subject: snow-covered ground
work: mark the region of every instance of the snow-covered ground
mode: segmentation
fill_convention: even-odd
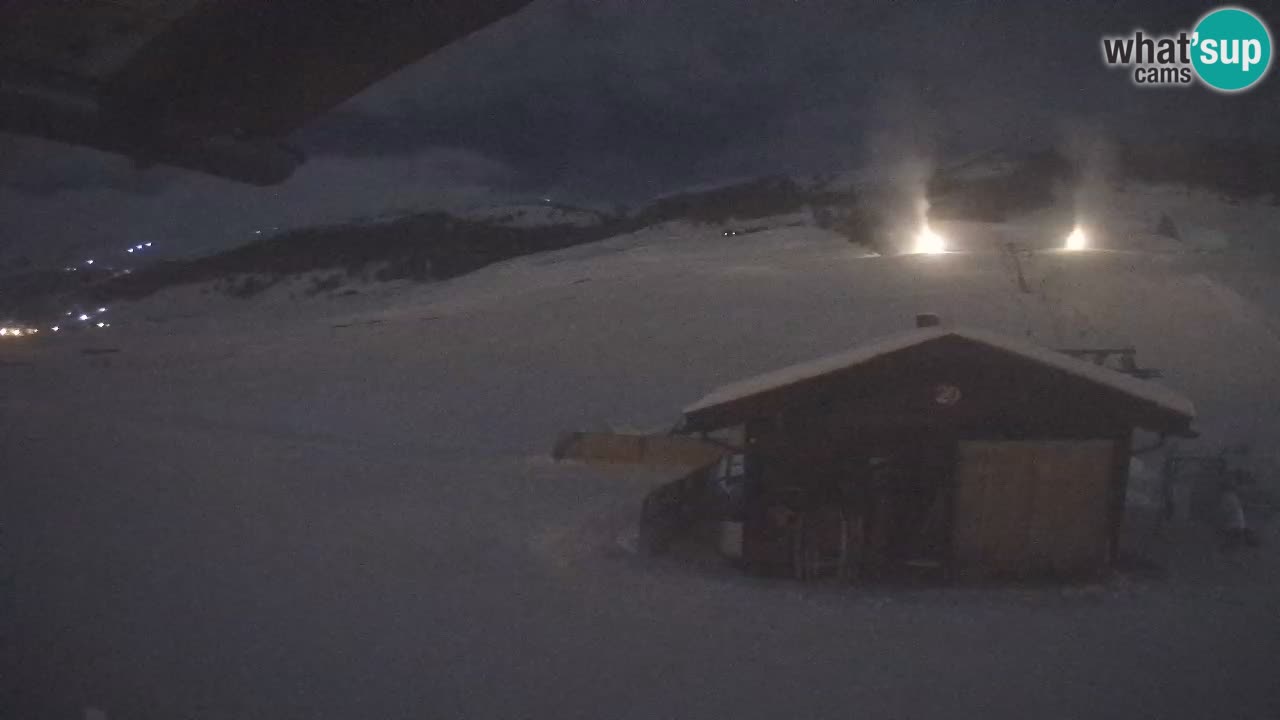
[[[1131,344],[1197,405],[1205,447],[1248,440],[1259,468],[1270,466],[1280,428],[1275,269],[1253,255],[1134,251],[1046,252],[1021,256],[1022,292],[1012,256],[989,248],[938,256],[875,257],[817,228],[784,228],[725,238],[719,228],[669,224],[603,242],[512,260],[444,283],[389,286],[355,295],[289,299],[287,289],[214,307],[193,288],[114,308],[119,332],[0,349],[0,458],[7,483],[3,511],[17,591],[16,678],[27,717],[77,717],[85,705],[104,709],[112,718],[761,717],[1272,718],[1280,707],[1274,652],[1280,641],[1280,534],[1259,552],[1226,558],[1210,551],[1207,538],[1172,536],[1165,577],[1135,575],[1090,588],[854,590],[750,580],[730,572],[635,557],[621,541],[653,474],[553,464],[545,458],[558,430],[612,427],[661,428],[712,387],[903,330],[919,312],[1056,346]],[[118,347],[118,353],[85,356],[84,347]]]

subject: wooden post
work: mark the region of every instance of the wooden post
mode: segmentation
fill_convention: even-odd
[[[1133,430],[1129,428],[1116,437],[1113,455],[1111,486],[1112,490],[1109,547],[1109,563],[1114,566],[1119,557],[1121,533],[1124,520]]]

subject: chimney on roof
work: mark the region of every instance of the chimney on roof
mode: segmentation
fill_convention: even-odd
[[[925,313],[916,315],[916,328],[923,328],[936,327],[941,325],[941,320],[938,315],[931,313]]]

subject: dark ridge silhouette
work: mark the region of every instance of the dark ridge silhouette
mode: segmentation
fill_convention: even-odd
[[[1118,154],[1122,170],[1126,178],[1154,183],[1175,183],[1218,192],[1231,199],[1251,199],[1270,195],[1273,203],[1280,203],[1280,145],[1266,145],[1218,142],[1168,143],[1130,144],[1121,147]]]
[[[637,216],[646,225],[675,220],[685,220],[704,223],[721,223],[733,219],[747,219],[792,213],[812,204],[829,200],[827,194],[821,191],[802,188],[793,179],[783,176],[770,176],[722,187],[678,194],[656,199]]]

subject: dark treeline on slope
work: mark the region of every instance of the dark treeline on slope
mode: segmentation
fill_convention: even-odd
[[[602,215],[599,223],[589,225],[559,224],[523,227],[460,218],[443,212],[429,212],[378,223],[354,223],[290,230],[219,254],[188,260],[163,262],[94,285],[95,300],[136,299],[170,286],[209,281],[240,275],[258,276],[234,286],[233,294],[251,296],[290,275],[320,270],[339,270],[352,275],[369,271],[376,281],[404,280],[423,281],[448,279],[505,259],[597,241],[667,221],[683,220],[699,223],[719,223],[734,219],[748,219],[797,211],[816,201],[830,200],[825,193],[803,189],[788,178],[768,178],[706,191],[676,195],[660,200],[632,215]]]
[[[386,281],[402,279],[421,281],[452,278],[509,257],[559,248],[598,239],[598,228],[561,225],[528,228],[510,227],[461,219],[442,212],[431,212],[374,224],[347,224],[290,230],[225,252],[195,259],[160,263],[101,284],[95,289],[99,297],[137,299],[169,286],[216,280],[237,275],[262,276],[248,286],[261,290],[290,275],[319,270],[341,270],[351,274],[371,269],[376,280]]]

